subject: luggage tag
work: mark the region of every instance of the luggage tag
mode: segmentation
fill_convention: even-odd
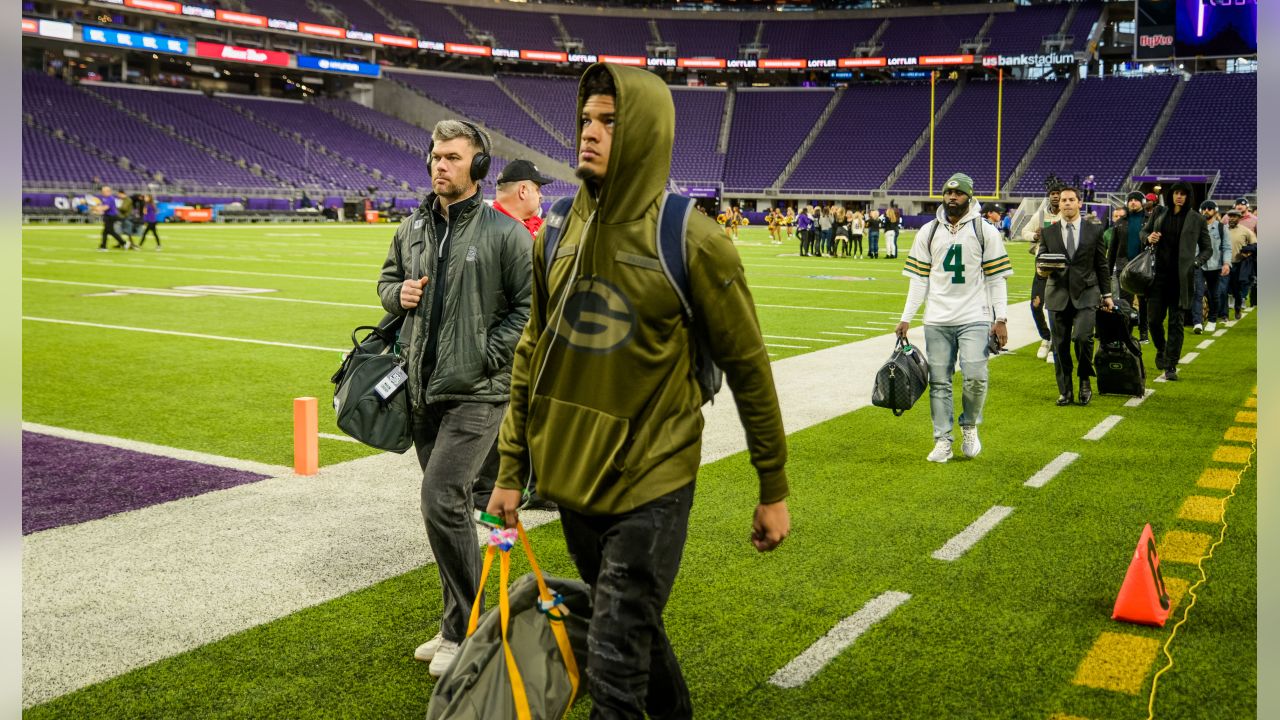
[[[380,381],[376,385],[374,390],[383,400],[387,400],[407,379],[407,375],[401,367],[397,366]]]

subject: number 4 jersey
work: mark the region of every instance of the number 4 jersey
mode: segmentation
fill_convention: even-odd
[[[977,202],[971,204],[969,212],[956,227],[944,221],[943,208],[938,209],[939,217],[926,224],[918,233],[908,255],[903,272],[906,277],[927,279],[928,287],[923,324],[952,326],[991,321],[993,317],[986,290],[987,280],[1008,276],[1013,272],[1000,231],[979,218]]]

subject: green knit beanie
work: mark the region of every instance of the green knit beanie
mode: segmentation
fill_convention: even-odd
[[[944,192],[947,190],[957,190],[972,198],[973,194],[973,181],[968,175],[961,173],[956,173],[944,184]]]

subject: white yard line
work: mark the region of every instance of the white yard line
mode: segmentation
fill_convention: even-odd
[[[285,302],[368,309],[383,310],[380,305],[364,304],[277,297],[253,294],[235,293],[225,293],[203,290],[192,296],[207,296]],[[27,282],[125,290],[160,291],[170,290],[170,288],[161,288],[102,283],[94,283],[27,277],[23,277],[23,282]]]
[[[902,312],[878,311],[843,308],[839,308],[808,306],[800,306],[769,304],[756,303],[756,307],[810,311],[851,313],[858,314],[874,314],[896,316],[900,316]]]
[[[1079,458],[1079,454],[1072,452],[1064,452],[1053,460],[1024,483],[1026,487],[1042,488],[1058,474],[1073,462]]]
[[[884,331],[883,327],[854,326],[853,326],[844,326],[845,329],[861,330],[874,331]]]
[[[794,688],[802,686],[811,679],[831,661],[856,641],[860,636],[877,623],[883,620],[912,596],[908,592],[888,591],[872,599],[854,614],[842,620],[801,654],[775,673],[769,681],[772,685],[782,688]]]
[[[1215,338],[1223,336],[1227,331],[1226,327],[1215,331],[1213,335]]]
[[[60,324],[116,330],[138,332],[212,340],[253,344],[340,353],[347,352],[345,348],[334,348],[279,342],[174,331],[76,321],[28,316],[22,316],[23,321]]]
[[[904,297],[904,293],[900,291],[896,292],[881,291],[858,290],[790,287],[759,285],[752,283],[750,286],[752,290],[777,290],[807,292],[815,292],[868,295],[878,295]]]
[[[357,283],[371,285],[375,282],[373,278],[345,278],[289,274],[239,270],[232,270],[212,268],[201,268],[145,264],[134,262],[119,263],[107,261],[55,260],[54,263],[61,265],[83,265],[107,268],[117,268],[176,271],[191,273],[208,274],[225,274],[310,280],[317,280],[331,282]]]
[[[361,442],[349,436],[327,433],[317,433],[317,436],[322,439],[354,443],[358,444]]]
[[[1127,400],[1124,404],[1125,407],[1138,407],[1149,397],[1156,391],[1150,388],[1146,388],[1143,395],[1140,397],[1134,397]]]
[[[766,347],[774,348],[793,349],[807,349],[811,346],[803,345],[795,345],[776,343],[765,343]]]
[[[1191,362],[1199,357],[1199,353],[1194,351],[1186,353],[1180,360],[1179,363],[1182,364],[1186,364]]]
[[[178,261],[192,259],[239,261],[252,262],[281,262],[278,255],[274,256],[265,254],[261,257],[249,255],[243,256],[224,256],[183,252],[165,253],[167,259]],[[369,263],[354,263],[314,260],[308,260],[296,257],[289,257],[286,262],[291,263],[353,268],[357,268],[369,271],[373,265]],[[96,249],[89,249],[77,247],[50,247],[46,246],[34,248],[43,251],[62,252],[67,251],[81,253],[96,252]],[[335,254],[350,254],[344,248],[334,247]]]
[[[1100,440],[1112,429],[1125,418],[1119,415],[1110,415],[1102,420],[1081,439],[1095,441]]]
[[[867,333],[850,333],[834,331],[819,331],[820,334],[835,336],[850,337],[856,338],[865,337]]]
[[[21,428],[25,431],[88,443],[100,444],[146,454],[159,456],[259,474],[271,477],[293,474],[293,470],[287,467],[216,455],[133,440],[23,421]]]
[[[772,335],[762,335],[763,338],[768,339],[776,339],[793,340],[814,342],[833,343],[837,343],[841,341],[837,340],[833,340],[828,338],[814,338]]]
[[[997,505],[991,508],[957,535],[952,538],[941,548],[933,553],[931,557],[938,560],[947,561],[954,561],[961,557],[988,533],[1013,512],[1015,508]]]
[[[1212,339],[1206,339],[1199,344],[1196,348],[1198,350],[1204,350],[1209,348],[1215,341]]]

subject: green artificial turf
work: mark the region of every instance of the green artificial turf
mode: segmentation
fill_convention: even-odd
[[[871,406],[794,434],[788,439],[793,536],[775,553],[757,554],[747,542],[757,483],[744,453],[702,468],[681,573],[664,618],[701,718],[1045,718],[1058,712],[1092,718],[1144,717],[1153,665],[1140,696],[1072,686],[1075,670],[1101,631],[1122,632],[1164,640],[1170,631],[1111,622],[1110,611],[1143,523],[1152,523],[1158,540],[1168,529],[1203,529],[1176,518],[1185,497],[1209,493],[1194,484],[1256,381],[1256,322],[1249,316],[1183,369],[1181,382],[1152,384],[1157,392],[1136,409],[1122,406],[1126,398],[1099,395],[1089,407],[1056,408],[1053,369],[1025,350],[993,360],[981,456],[940,465],[924,462],[932,443],[926,400],[900,418]],[[431,686],[425,666],[410,659],[414,646],[436,633],[440,610],[437,572],[426,567],[29,709],[30,718],[422,718]],[[1227,541],[1205,565],[1210,579],[1173,646],[1176,667],[1163,678],[1157,706],[1161,718],[1251,717],[1256,713],[1254,525],[1257,476],[1251,472],[1229,507]],[[766,683],[773,673],[873,597],[893,589],[914,596],[799,689],[781,690]],[[955,563],[933,560],[930,554],[996,503],[1016,510]],[[575,575],[556,524],[530,533],[548,573]],[[1068,449],[1081,457],[1042,489],[1026,488],[1024,480]],[[1099,442],[1080,438],[1111,413],[1126,418]],[[1191,579],[1191,567],[1166,562],[1165,575]],[[571,716],[585,719],[590,702],[583,702]]]
[[[344,349],[355,326],[376,323],[383,316],[375,286],[394,225],[256,225],[162,226],[164,252],[97,252],[97,226],[27,226],[23,232],[23,316]],[[334,424],[329,378],[339,362],[339,352],[279,347],[24,320],[23,418],[27,421],[286,466],[292,465],[292,399],[304,396],[319,397],[321,433],[341,434]],[[906,281],[900,272],[913,232],[904,232],[899,259],[800,258],[797,241],[771,246],[765,227],[744,228],[739,248],[753,290],[770,357],[777,360],[893,331],[904,300]],[[194,291],[197,297],[148,294],[114,294],[120,287],[174,293],[195,285],[272,290],[238,297]],[[361,445],[321,438],[320,464],[327,465],[374,453]],[[1011,282],[1010,301],[1025,300],[1031,257],[1015,244],[1010,253],[1019,272]]]

